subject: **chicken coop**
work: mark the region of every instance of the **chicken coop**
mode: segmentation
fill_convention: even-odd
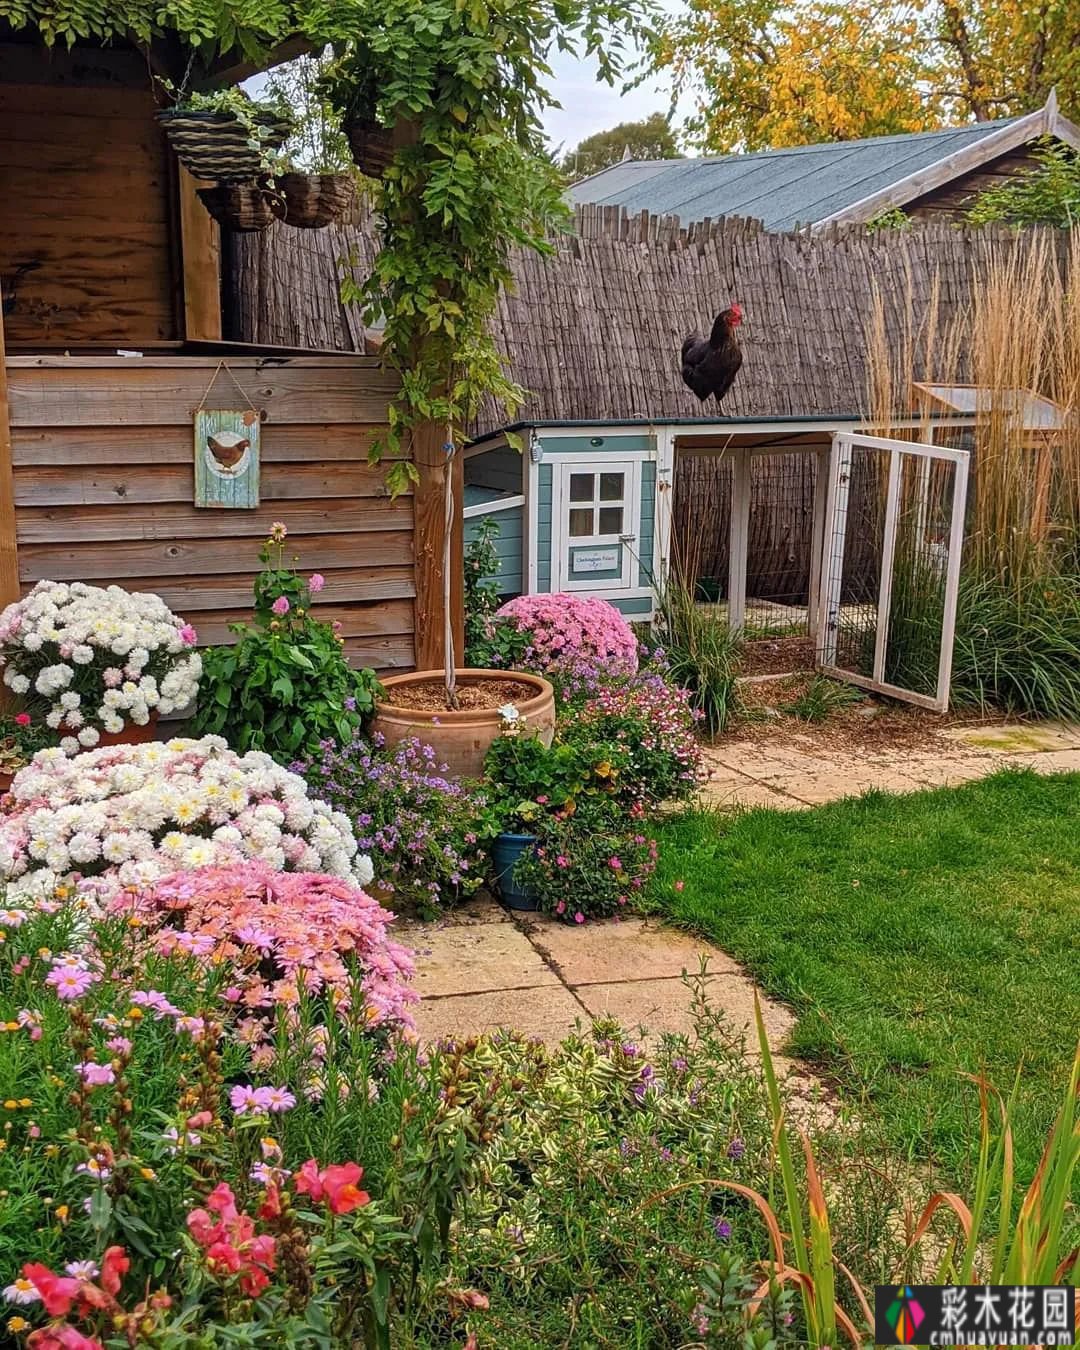
[[[540,422],[519,424],[478,439],[465,453],[465,541],[475,536],[480,520],[490,516],[497,520],[500,594],[576,591],[603,597],[632,618],[650,618],[671,565],[693,576],[701,603],[714,604],[733,628],[785,626],[812,635],[811,596],[819,586],[828,462],[837,433],[856,429],[856,418],[660,420],[632,422]],[[720,492],[705,489],[696,466],[720,460],[726,468]],[[776,485],[798,487],[781,500]]]
[[[464,524],[466,544],[485,518],[498,522],[499,571],[494,579],[502,596],[572,591],[606,599],[634,621],[652,618],[665,584],[674,574],[694,587],[696,601],[743,635],[786,642],[783,659],[818,668],[858,685],[936,708],[946,706],[970,451],[923,434],[914,418],[894,428],[895,437],[866,436],[855,417],[520,423],[478,439],[465,453]],[[929,573],[941,583],[933,639],[940,647],[939,679],[932,689],[907,689],[891,677],[902,667],[890,659],[891,579],[914,547],[931,560]],[[952,409],[933,416],[937,439],[957,441],[939,430],[970,425],[974,412]],[[705,479],[723,484],[723,501],[701,493]],[[719,460],[726,473],[698,474],[697,466]]]

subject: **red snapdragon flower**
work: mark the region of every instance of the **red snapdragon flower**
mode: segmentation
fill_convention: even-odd
[[[120,1289],[123,1277],[129,1271],[131,1262],[125,1251],[122,1247],[113,1245],[106,1250],[102,1259],[100,1281],[101,1286],[107,1294],[115,1297]]]
[[[370,1202],[370,1197],[368,1193],[358,1188],[356,1184],[363,1177],[363,1169],[354,1163],[337,1164],[331,1165],[320,1171],[317,1160],[309,1159],[298,1171],[296,1181],[297,1194],[309,1194],[314,1202],[324,1201],[333,1214],[348,1214]]]
[[[33,1283],[49,1316],[58,1317],[67,1315],[80,1293],[82,1283],[78,1278],[57,1275],[46,1266],[40,1263],[26,1263],[23,1268],[23,1275]]]
[[[32,1332],[27,1339],[28,1350],[104,1350],[101,1341],[95,1337],[86,1336],[76,1328],[66,1323],[37,1329]]]

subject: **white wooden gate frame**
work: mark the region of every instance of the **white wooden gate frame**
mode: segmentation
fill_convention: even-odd
[[[917,442],[871,436],[853,432],[839,432],[834,435],[825,510],[825,549],[821,564],[816,633],[818,669],[829,676],[939,712],[948,711],[969,469],[969,452]],[[929,484],[929,469],[934,459],[955,464],[938,676],[935,696],[929,696],[884,681],[899,512],[902,458],[905,454],[924,462],[919,484]],[[847,519],[853,452],[856,447],[888,453],[889,461],[873,671],[872,677],[840,669],[836,664]]]

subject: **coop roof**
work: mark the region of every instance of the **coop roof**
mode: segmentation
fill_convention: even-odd
[[[734,216],[760,219],[769,230],[787,230],[799,225],[822,225],[834,221],[867,221],[890,207],[901,207],[1000,156],[1048,134],[1080,150],[1080,130],[1059,114],[1053,93],[1045,106],[1025,116],[942,130],[768,150],[757,153],[656,161],[625,160],[569,187],[571,202],[621,206],[629,211],[678,216],[683,223]]]
[[[914,388],[928,395],[932,404],[949,411],[985,416],[995,411],[1003,411],[1019,419],[1022,429],[1032,431],[1059,431],[1065,424],[1064,412],[1050,399],[1025,389],[1015,389],[994,391],[974,385],[926,383],[915,382]]]

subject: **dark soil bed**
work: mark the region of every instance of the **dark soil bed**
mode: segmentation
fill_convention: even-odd
[[[740,660],[739,673],[743,675],[779,674],[812,669],[815,663],[815,644],[812,638],[804,636],[783,636],[785,637],[755,639],[745,643]]]
[[[457,688],[458,710],[495,710],[507,704],[521,704],[537,696],[536,687],[518,680],[486,678],[474,681],[460,681]],[[419,711],[441,712],[447,709],[446,691],[443,681],[433,679],[422,683],[396,687],[388,691],[388,703],[393,706]]]

